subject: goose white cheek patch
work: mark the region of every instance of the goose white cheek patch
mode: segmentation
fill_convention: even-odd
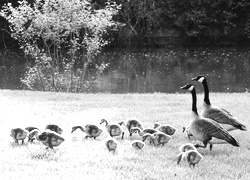
[[[192,91],[194,88],[194,86],[189,86],[191,87],[187,89],[190,91]]]
[[[202,77],[198,80],[201,84],[205,78],[203,77]]]

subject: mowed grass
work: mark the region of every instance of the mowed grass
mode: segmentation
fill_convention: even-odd
[[[183,143],[190,142],[184,133],[182,133],[182,127],[188,125],[191,120],[191,97],[190,93],[177,94],[165,94],[161,93],[149,94],[72,94],[41,92],[0,90],[0,122],[1,134],[0,138],[1,162],[0,178],[3,179],[92,179],[118,180],[127,179],[147,180],[174,179],[250,179],[250,138],[249,131],[235,131],[230,133],[240,142],[241,147],[237,148],[227,144],[221,145],[214,145],[213,150],[205,149],[198,149],[204,158],[195,168],[190,168],[187,163],[183,161],[178,166],[176,163],[176,157],[179,152],[178,149]],[[110,122],[119,122],[127,119],[131,117],[136,117],[142,122],[144,127],[153,127],[154,122],[159,122],[165,124],[170,124],[177,128],[177,132],[165,147],[158,147],[148,146],[141,150],[135,150],[131,148],[130,144],[133,139],[138,139],[139,137],[129,138],[127,130],[125,133],[125,139],[117,138],[119,142],[119,147],[115,153],[109,152],[104,145],[104,141],[108,136],[106,132],[96,139],[84,139],[84,133],[78,130],[71,134],[71,130],[72,126],[81,125],[83,126],[88,123],[99,124],[101,118],[105,118]],[[27,144],[27,138],[24,145],[16,145],[10,135],[11,128],[33,126],[44,129],[46,125],[54,123],[62,127],[64,131],[63,134],[66,140],[58,147],[53,150],[46,150],[44,145],[37,142]],[[250,130],[250,93],[211,93],[210,98],[212,103],[228,110],[238,118]],[[203,94],[198,94],[198,110],[200,111],[202,107]]]

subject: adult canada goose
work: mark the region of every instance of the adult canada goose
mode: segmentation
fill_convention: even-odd
[[[14,128],[16,129],[12,129],[10,135],[14,140],[17,144],[19,140],[21,140],[23,145],[24,141],[24,140],[27,136],[29,132],[27,130],[19,128]]]
[[[28,138],[28,142],[33,142],[35,140],[34,135],[33,133],[29,133],[32,131],[36,129],[39,130],[38,128],[32,126],[24,128],[29,132]]]
[[[239,143],[224,129],[217,122],[210,119],[199,116],[197,110],[197,104],[196,106],[197,100],[195,88],[192,84],[188,84],[180,88],[183,89],[190,91],[192,95],[192,109],[193,121],[188,125],[190,133],[194,136],[194,138],[202,142],[204,146],[197,144],[195,146],[196,148],[200,147],[205,148],[209,142],[213,137],[219,139],[224,140],[231,144],[231,145],[239,147]],[[210,144],[210,151],[212,148],[212,144]]]
[[[204,77],[206,76],[198,76],[194,78],[192,78],[193,81],[197,81],[203,84],[204,90],[204,102],[203,104],[204,108],[201,114],[204,117],[212,119],[217,122],[221,124],[225,130],[226,129],[228,131],[239,129],[245,131],[247,130],[245,126],[238,121],[231,113],[226,110],[222,108],[211,105],[209,97],[209,90],[206,78]]]
[[[172,135],[171,136],[176,132],[176,129],[173,127],[169,125],[162,125],[159,123],[155,123],[154,125],[154,129],[156,129],[168,135]]]
[[[143,149],[146,145],[143,141],[139,140],[134,140],[133,142],[132,140],[131,146],[136,149],[139,150],[139,149]]]
[[[122,135],[122,140],[124,137],[124,131],[123,131],[121,126],[118,124],[108,124],[108,121],[104,119],[101,119],[100,125],[101,124],[105,124],[107,130],[111,137],[118,136]]]
[[[203,158],[203,156],[196,150],[187,150],[189,151],[182,152],[181,156],[179,157],[178,158],[177,164],[179,164],[182,159],[183,161],[183,159],[187,161],[190,167],[192,166],[195,167],[195,165],[199,163]]]
[[[59,134],[62,134],[63,130],[57,125],[53,124],[50,124],[46,126],[45,129],[46,130],[47,129],[55,132]]]
[[[128,119],[130,120],[120,122],[119,124],[121,125],[125,125],[127,128],[129,132],[129,135],[132,136],[131,129],[133,127],[137,127],[141,129],[143,129],[142,125],[138,120],[134,119]]]
[[[116,148],[117,150],[118,145],[118,141],[116,139],[112,138],[109,138],[105,140],[105,145],[109,151],[111,151],[115,152]]]
[[[103,131],[98,127],[96,125],[90,124],[88,126],[87,124],[84,128],[80,126],[76,126],[72,127],[72,129],[71,133],[72,133],[76,130],[79,129],[86,133],[87,134],[86,138],[90,137],[96,139],[96,137],[100,136]]]
[[[147,133],[152,134],[156,132],[158,132],[158,130],[150,128],[143,129],[143,130],[137,127],[132,127],[130,131],[130,133],[135,134],[133,133],[137,133],[141,136],[142,136]]]

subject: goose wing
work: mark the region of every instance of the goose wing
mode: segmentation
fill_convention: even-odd
[[[213,107],[209,109],[205,112],[204,117],[212,119],[217,122],[223,124],[228,124],[235,127],[239,129],[246,129],[246,127],[240,123],[238,121],[231,113],[224,109],[216,107]]]
[[[233,145],[234,146],[239,146],[239,143],[225,130],[216,122],[212,120],[205,118],[204,118],[197,121],[199,123],[200,127],[200,129],[203,133],[215,138],[224,140]]]

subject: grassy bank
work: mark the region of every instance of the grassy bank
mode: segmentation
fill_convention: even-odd
[[[250,179],[249,164],[250,137],[249,132],[235,131],[231,133],[240,143],[241,147],[237,148],[230,145],[214,145],[212,152],[207,149],[198,149],[205,158],[193,169],[188,167],[187,163],[183,162],[178,166],[176,163],[176,157],[180,145],[189,141],[182,131],[182,127],[189,123],[191,119],[190,115],[191,109],[191,94],[185,94],[74,94],[39,92],[23,91],[16,91],[0,90],[0,123],[1,135],[0,139],[1,159],[1,179],[12,179],[16,178],[35,179],[108,179],[156,179]],[[84,132],[77,131],[71,134],[71,127],[77,125],[84,125],[88,123],[99,124],[101,118],[105,118],[111,122],[118,122],[132,117],[136,117],[142,121],[144,127],[153,127],[154,122],[170,124],[178,129],[172,140],[164,147],[156,147],[148,146],[141,151],[136,151],[130,147],[131,139],[126,131],[124,141],[118,138],[119,144],[118,150],[115,154],[108,152],[105,148],[103,140],[108,136],[105,132],[98,140],[84,139]],[[21,127],[34,126],[43,130],[48,123],[56,123],[64,129],[63,135],[67,140],[54,150],[45,150],[45,146],[39,143],[20,145],[15,144],[9,134],[11,129],[15,127]],[[250,120],[249,116],[250,108],[250,93],[211,93],[211,102],[228,110],[250,129]],[[203,94],[198,94],[198,110],[201,110],[202,104]]]

